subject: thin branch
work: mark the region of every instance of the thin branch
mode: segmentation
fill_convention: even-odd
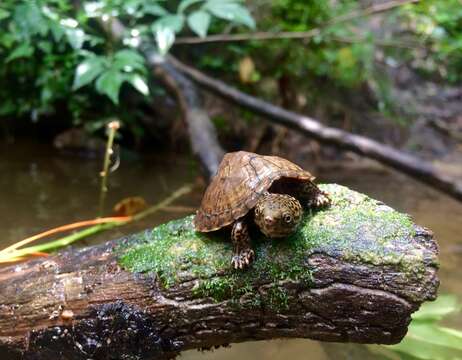
[[[320,34],[322,30],[330,26],[346,22],[362,17],[370,16],[394,9],[409,4],[417,3],[421,0],[397,0],[371,6],[363,10],[356,10],[341,16],[334,18],[317,28],[306,31],[292,32],[293,31],[277,32],[261,32],[238,34],[234,34],[230,35],[226,34],[213,35],[202,38],[194,37],[180,37],[175,40],[175,45],[180,44],[199,44],[217,42],[231,42],[257,40],[299,39],[308,39]]]
[[[374,39],[371,43],[376,46],[385,47],[390,47],[407,49],[414,50],[430,50],[429,48],[418,43],[414,42],[403,42],[391,40],[378,39]],[[331,39],[338,42],[347,43],[361,43],[368,42],[369,39],[362,37],[340,37],[336,36]]]

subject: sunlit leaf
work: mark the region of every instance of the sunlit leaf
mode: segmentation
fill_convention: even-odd
[[[406,337],[400,344],[389,346],[387,348],[400,353],[406,354],[418,359],[429,360],[447,360],[462,359],[462,353],[460,350],[419,340],[411,337]]]
[[[255,28],[255,22],[250,13],[244,6],[238,3],[233,2],[219,1],[209,1],[205,4],[204,8],[211,12],[215,16],[229,21],[245,25],[251,28]]]
[[[117,52],[114,57],[114,62],[113,67],[118,69],[122,69],[126,70],[127,67],[134,69],[140,70],[141,71],[145,70],[144,65],[144,57],[135,50],[128,49],[124,49]]]
[[[112,100],[114,104],[118,104],[118,100],[120,88],[122,84],[126,79],[120,72],[113,69],[109,69],[111,70],[106,71],[100,75],[96,81],[96,90],[102,94],[106,95]]]
[[[156,42],[160,53],[164,55],[168,52],[170,48],[173,44],[175,40],[175,33],[171,28],[157,27],[154,33],[155,33]]]
[[[102,73],[105,67],[105,61],[103,57],[94,56],[84,61],[77,66],[74,79],[73,88],[75,90],[80,88],[88,84],[93,81],[96,77]]]
[[[211,18],[210,14],[204,11],[195,11],[188,16],[187,20],[188,24],[192,31],[193,31],[198,35],[201,37],[205,37],[207,34],[208,29],[210,24]]]
[[[168,14],[168,13],[164,8],[157,4],[149,3],[145,3],[143,6],[143,11],[144,13],[156,16],[163,16]]]
[[[10,16],[10,12],[8,12],[8,11],[1,8],[0,9],[0,20],[2,20],[8,18]]]
[[[66,35],[69,43],[73,49],[81,49],[85,40],[85,35],[84,31],[78,28],[74,29],[70,28],[67,28],[65,32]]]
[[[136,74],[133,75],[129,77],[129,79],[130,84],[132,84],[134,88],[140,92],[142,94],[146,96],[149,95],[149,88],[145,80],[140,75]]]
[[[84,2],[83,7],[84,5],[85,15],[88,17],[98,17],[102,15],[103,14],[103,10],[105,5],[103,1],[94,1],[90,2]]]
[[[457,302],[457,297],[450,295],[439,295],[436,301],[432,302],[428,302],[424,303],[418,311],[412,315],[413,320],[417,320],[421,321],[428,320],[439,320],[452,313],[460,310],[460,306]]]
[[[15,48],[6,59],[5,62],[8,62],[7,63],[19,58],[26,58],[31,56],[34,52],[34,48],[28,43],[22,43],[22,44]]]
[[[179,5],[178,8],[178,12],[183,12],[190,6],[196,3],[202,2],[205,0],[182,0]]]
[[[183,27],[185,18],[184,15],[180,14],[170,14],[165,16],[164,16],[157,20],[153,25],[153,29],[160,28],[168,28],[172,30],[173,32],[177,33],[181,31]]]

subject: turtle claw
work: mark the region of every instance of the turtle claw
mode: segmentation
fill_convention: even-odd
[[[232,260],[232,264],[235,270],[236,269],[243,269],[249,266],[252,261],[254,258],[254,251],[251,249],[247,249],[249,250],[244,250],[240,252],[240,253],[233,256]]]
[[[319,192],[310,203],[310,207],[318,208],[322,208],[327,206],[331,204],[331,200],[325,192]]]

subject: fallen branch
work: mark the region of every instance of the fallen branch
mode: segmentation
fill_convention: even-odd
[[[169,61],[178,69],[182,71],[192,79],[217,95],[222,97],[265,117],[270,120],[298,131],[321,142],[332,144],[378,161],[410,176],[447,194],[460,201],[462,200],[462,183],[451,177],[437,170],[431,163],[363,136],[353,134],[343,130],[325,126],[315,119],[289,111],[242,92],[218,80],[214,79],[191,67],[180,62],[173,57],[169,57]]]
[[[187,126],[192,148],[194,153],[198,158],[208,178],[214,175],[224,154],[224,151],[219,143],[215,128],[210,119],[207,113],[203,108],[201,99],[194,83],[178,71],[161,56],[154,51],[150,51],[150,46],[146,45],[145,53],[148,63],[152,68],[153,73],[174,93],[180,105],[183,115],[184,120]],[[120,41],[125,31],[124,25],[116,18],[112,18],[107,23],[103,22],[101,24],[107,33],[116,41]]]
[[[154,73],[175,95],[181,108],[184,120],[187,125],[189,136],[191,140],[191,146],[193,151],[200,160],[203,167],[208,178],[212,177],[216,172],[224,154],[224,151],[218,141],[216,130],[207,113],[203,108],[201,99],[198,90],[193,82],[161,57],[153,53],[148,56],[148,61],[153,67]]]
[[[405,335],[411,314],[425,301],[434,299],[438,285],[437,270],[437,248],[430,232],[413,224],[406,215],[398,213],[379,202],[337,185],[320,185],[331,194],[333,205],[328,209],[307,216],[295,236],[274,243],[254,236],[257,259],[248,271],[235,271],[230,267],[231,245],[221,236],[206,236],[194,232],[190,216],[132,236],[86,249],[69,251],[0,270],[0,358],[5,359],[112,359],[116,358],[167,359],[186,349],[210,347],[233,342],[289,337],[309,338],[327,341],[395,344]]]

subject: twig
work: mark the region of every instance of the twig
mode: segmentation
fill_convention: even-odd
[[[102,173],[100,173],[101,179],[100,188],[100,192],[99,209],[98,216],[101,217],[104,212],[104,207],[106,195],[108,190],[107,187],[107,182],[109,171],[110,159],[113,152],[112,147],[116,132],[119,128],[121,124],[117,121],[111,121],[107,126],[109,131],[104,160]]]
[[[426,50],[430,50],[430,49],[416,42],[403,42],[390,40],[378,39],[373,39],[372,44],[376,46],[400,48],[414,50],[419,49]],[[338,42],[351,43],[363,43],[368,41],[368,39],[363,37],[343,37],[335,36],[331,39]]]
[[[350,21],[358,18],[372,15],[391,10],[398,7],[409,4],[417,3],[421,0],[397,0],[371,6],[363,10],[355,10],[347,14],[335,18],[316,28],[306,31],[290,32],[292,31],[278,32],[261,32],[238,34],[225,34],[213,35],[202,38],[194,37],[180,37],[175,40],[175,45],[180,44],[198,44],[216,42],[230,42],[256,40],[298,39],[304,39],[311,38],[319,34],[327,27]]]
[[[109,217],[107,218],[101,218],[89,220],[81,221],[75,223],[69,224],[48,230],[39,234],[29,237],[10,246],[0,251],[0,254],[6,253],[17,249],[32,242],[37,240],[57,233],[71,230],[86,226],[119,221],[126,221],[130,219],[130,217]]]
[[[60,239],[43,244],[33,246],[18,250],[8,251],[9,252],[2,251],[0,254],[0,263],[9,262],[13,259],[21,260],[23,256],[29,255],[35,253],[48,251],[63,247],[82,239],[100,232],[106,230],[139,220],[158,211],[163,209],[178,198],[192,191],[193,186],[188,184],[183,186],[174,192],[164,200],[140,213],[130,217],[126,217],[126,220],[121,220],[99,224],[67,236]]]

